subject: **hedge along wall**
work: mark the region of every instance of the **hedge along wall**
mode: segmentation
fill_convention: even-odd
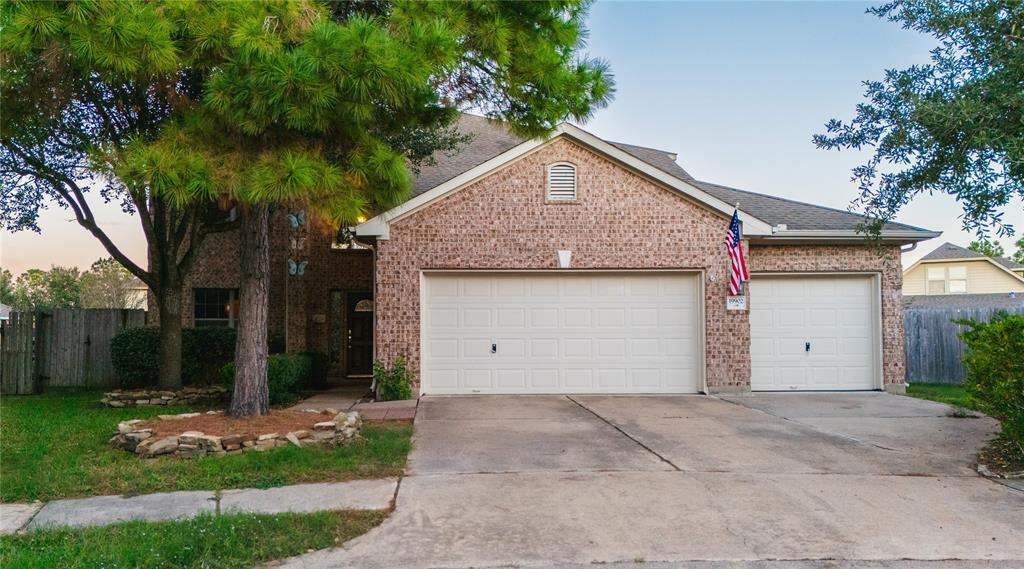
[[[236,331],[230,328],[183,328],[182,349],[182,378],[184,384],[205,385],[214,383],[218,380],[220,369],[234,358]],[[125,328],[112,338],[110,346],[112,363],[121,386],[127,388],[156,385],[159,371],[159,329],[154,327]]]

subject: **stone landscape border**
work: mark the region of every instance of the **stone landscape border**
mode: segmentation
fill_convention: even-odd
[[[297,430],[282,434],[277,432],[255,435],[236,435],[216,436],[197,431],[186,431],[180,434],[164,437],[155,436],[152,428],[137,427],[144,420],[138,419],[119,422],[118,431],[109,441],[112,446],[134,453],[143,458],[171,455],[187,458],[211,455],[218,456],[253,451],[263,451],[289,444],[301,447],[310,444],[343,444],[358,436],[362,423],[360,413],[354,412],[338,412],[332,420],[314,423],[311,430]],[[201,413],[185,413],[177,415],[161,415],[157,420],[166,421],[181,420],[199,416]],[[223,411],[207,411],[208,415],[223,414]]]
[[[230,393],[226,387],[218,385],[201,387],[187,387],[176,391],[153,389],[116,390],[105,393],[101,402],[104,406],[118,408],[122,407],[176,405],[208,405],[213,406],[221,404],[228,400]]]

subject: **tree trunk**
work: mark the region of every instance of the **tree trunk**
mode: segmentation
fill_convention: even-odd
[[[241,270],[239,322],[236,347],[234,388],[229,413],[233,417],[264,415],[269,412],[269,397],[267,379],[267,357],[268,353],[267,332],[269,293],[269,260],[270,256],[269,233],[269,207],[264,205],[253,205],[243,209],[241,217],[240,242],[240,266]]]
[[[158,298],[159,317],[160,321],[159,330],[159,372],[158,385],[165,389],[176,389],[182,387],[182,312],[181,314],[183,287],[179,284],[165,283],[161,288]]]

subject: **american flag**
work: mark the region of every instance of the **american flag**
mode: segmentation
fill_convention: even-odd
[[[725,241],[730,261],[729,282],[728,290],[730,295],[739,295],[741,291],[741,283],[749,280],[749,274],[746,267],[741,248],[740,239],[740,223],[738,215],[738,209],[735,209],[732,217],[727,236]]]

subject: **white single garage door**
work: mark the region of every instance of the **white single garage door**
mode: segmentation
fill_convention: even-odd
[[[877,321],[880,314],[873,276],[799,276],[775,277],[755,275],[750,282],[751,372],[751,388],[755,391],[832,390],[875,390],[878,365]]]
[[[422,392],[426,394],[611,393],[694,393],[700,389],[701,368],[699,306],[700,287],[697,274],[657,273],[496,273],[458,274],[435,273],[424,275]]]

